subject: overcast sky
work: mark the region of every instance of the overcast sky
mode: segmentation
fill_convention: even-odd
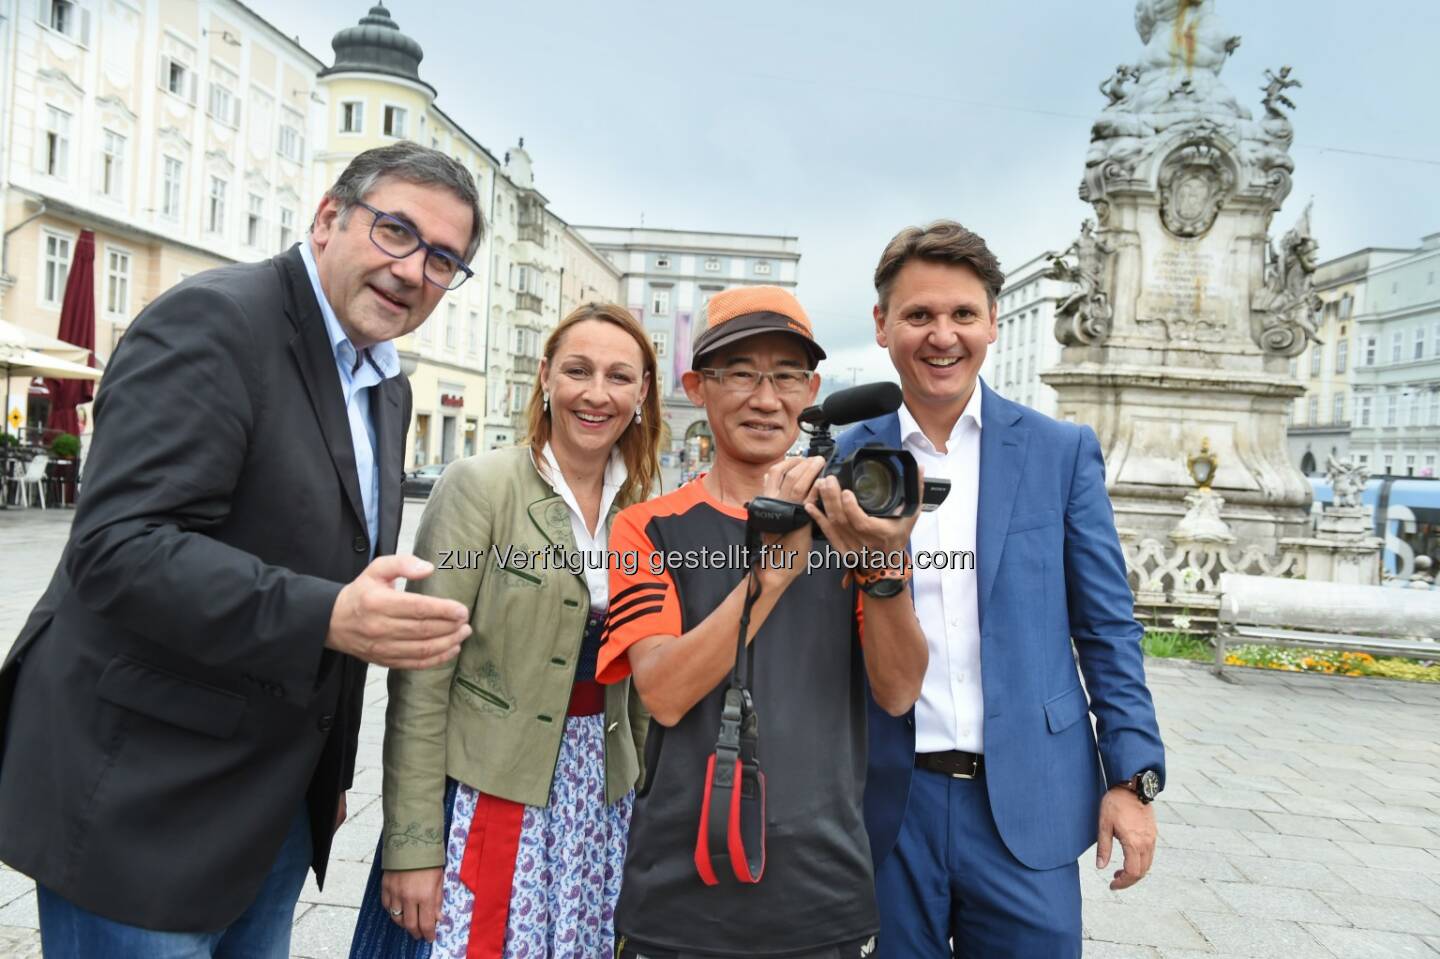
[[[902,226],[950,216],[986,236],[1006,268],[1067,244],[1090,209],[1076,198],[1092,120],[1105,102],[1096,84],[1141,51],[1130,0],[910,0],[731,0],[710,4],[620,0],[528,0],[521,4],[398,0],[387,4],[398,25],[425,48],[420,75],[439,90],[437,103],[497,156],[524,135],[540,189],[568,222],[797,235],[802,249],[799,291],[840,376],[860,365],[862,380],[889,369],[871,336],[872,270],[883,244]],[[1286,229],[1313,195],[1313,224],[1324,260],[1365,246],[1415,246],[1422,235],[1440,230],[1440,3],[1435,0],[1218,0],[1218,14],[1244,41],[1221,75],[1232,91],[1258,116],[1263,69],[1289,63],[1304,86],[1288,93],[1297,104],[1294,189],[1272,228]],[[245,0],[252,8],[328,64],[333,61],[330,37],[363,16],[372,1]]]

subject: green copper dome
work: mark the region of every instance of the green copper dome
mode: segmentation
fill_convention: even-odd
[[[419,43],[402,32],[383,3],[377,3],[357,25],[340,30],[331,41],[335,56],[334,65],[321,71],[320,77],[349,72],[379,73],[398,77],[422,84],[434,94],[434,88],[419,78],[419,65],[424,55]]]

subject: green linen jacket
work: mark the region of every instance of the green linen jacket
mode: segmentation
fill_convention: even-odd
[[[537,470],[528,447],[514,447],[465,458],[449,465],[435,486],[419,527],[413,551],[438,567],[431,576],[408,584],[412,592],[455,599],[469,607],[472,630],[458,657],[436,668],[418,671],[390,670],[383,756],[383,869],[404,870],[445,865],[444,796],[448,776],[488,794],[528,805],[547,804],[590,603],[585,579],[554,563],[524,569],[498,560],[559,546],[572,555],[576,549],[568,506]],[[616,801],[639,782],[649,718],[628,680],[605,688],[605,765],[607,802]]]

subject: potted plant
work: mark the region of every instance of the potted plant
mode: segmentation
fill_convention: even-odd
[[[58,459],[72,460],[78,457],[81,445],[79,437],[70,433],[61,433],[50,443],[50,451]]]
[[[79,437],[70,433],[60,433],[50,442],[49,449],[56,462],[51,464],[49,474],[61,487],[61,502],[71,504],[75,503],[78,466],[78,461],[81,445]]]

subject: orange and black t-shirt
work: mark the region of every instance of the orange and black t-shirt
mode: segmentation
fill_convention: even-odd
[[[651,722],[646,751],[646,783],[636,800],[615,927],[617,934],[660,949],[714,955],[780,956],[864,938],[878,931],[871,865],[862,812],[866,756],[866,695],[853,588],[841,584],[844,570],[816,558],[817,569],[795,579],[753,638],[754,668],[750,681],[760,730],[759,756],[767,779],[767,863],[761,883],[743,886],[724,874],[718,887],[706,887],[693,863],[707,761],[715,749],[726,678],[671,728]],[[637,641],[654,635],[682,635],[706,619],[744,576],[745,510],[720,503],[705,488],[701,477],[665,496],[624,509],[611,524],[610,605],[596,672],[601,682],[616,682],[630,673],[626,650]],[[817,541],[822,556],[830,547]]]

